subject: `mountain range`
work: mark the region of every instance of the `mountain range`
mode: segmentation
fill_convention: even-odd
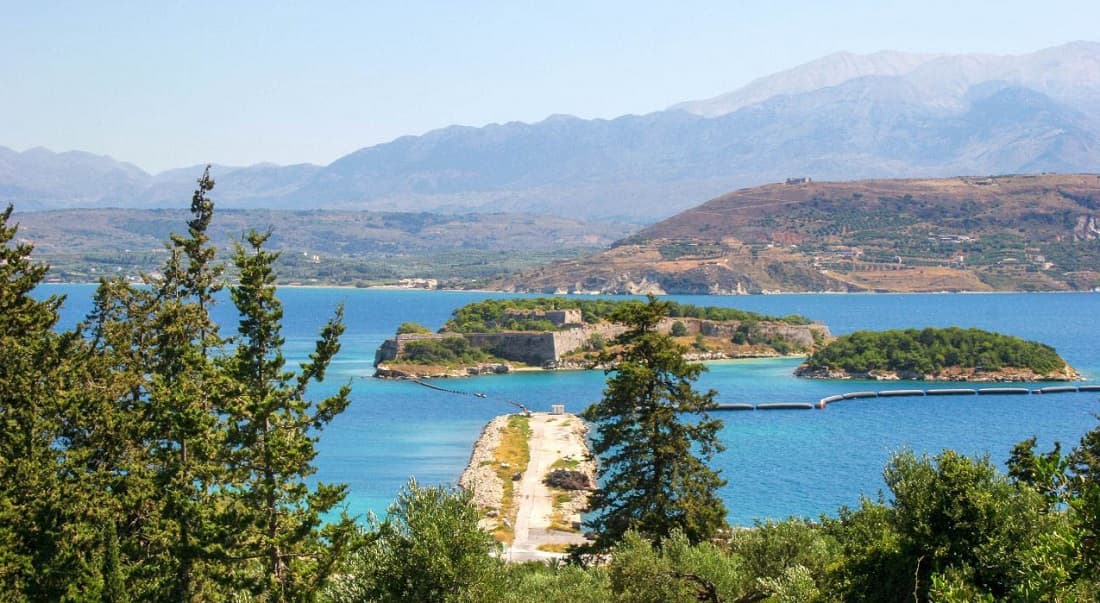
[[[555,115],[537,123],[492,124],[482,127],[453,126],[360,149],[324,166],[263,164],[246,167],[215,166],[216,200],[225,208],[326,209],[445,212],[524,212],[592,219],[626,219],[647,224],[735,188],[806,176],[823,180],[1001,174],[1033,172],[1096,172],[1100,163],[1100,42],[1076,42],[1023,55],[935,55],[885,51],[867,55],[839,53],[754,81],[739,89],[711,99],[680,103],[662,111],[607,120]],[[91,207],[155,208],[184,206],[201,167],[182,168],[152,175],[129,163],[77,151],[58,153],[39,148],[18,152],[0,146],[0,200],[14,202],[22,210]]]

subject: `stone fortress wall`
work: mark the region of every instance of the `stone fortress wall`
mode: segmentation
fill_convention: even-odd
[[[626,331],[623,325],[605,323],[596,325],[584,324],[579,310],[543,311],[508,310],[514,315],[548,319],[563,330],[548,332],[515,332],[457,334],[453,333],[402,334],[385,341],[376,354],[375,365],[399,359],[408,342],[429,339],[440,339],[459,336],[466,338],[472,345],[489,351],[499,358],[536,366],[553,366],[566,355],[584,347],[598,334],[608,343]],[[781,337],[809,349],[815,344],[815,332],[819,333],[818,339],[829,339],[829,329],[823,324],[797,325],[763,321],[756,324],[763,335]],[[683,323],[689,335],[702,334],[707,337],[732,338],[742,324],[738,321],[716,321],[687,317],[663,319],[658,326],[659,332],[668,333],[676,322]]]

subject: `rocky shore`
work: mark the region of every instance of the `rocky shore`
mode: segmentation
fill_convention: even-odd
[[[502,415],[493,419],[484,427],[480,436],[473,448],[470,459],[458,482],[460,487],[470,493],[476,506],[482,511],[485,517],[481,522],[484,529],[492,529],[497,522],[493,519],[499,516],[503,495],[503,482],[497,475],[494,464],[494,454],[501,441],[501,432],[508,420],[508,415]]]
[[[1062,370],[1040,375],[1028,369],[1015,368],[991,371],[962,367],[950,367],[936,374],[925,374],[902,371],[849,372],[842,369],[813,369],[804,365],[796,368],[795,375],[804,378],[831,380],[913,381],[960,382],[983,383],[1007,383],[1057,381],[1073,381],[1081,379],[1079,373],[1067,364]]]

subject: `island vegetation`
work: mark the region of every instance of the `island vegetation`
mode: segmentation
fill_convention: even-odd
[[[79,329],[57,329],[61,298],[34,295],[47,270],[31,260],[31,245],[17,242],[10,209],[0,213],[0,556],[0,601],[234,601],[657,602],[678,601],[1094,601],[1100,598],[1100,428],[1094,428],[1071,450],[1036,451],[1034,439],[1016,445],[1004,474],[987,458],[969,458],[948,450],[932,457],[901,451],[884,468],[888,495],[814,520],[791,519],[730,531],[713,501],[721,480],[705,463],[718,446],[706,412],[714,396],[691,389],[700,368],[686,363],[671,336],[652,329],[663,304],[625,306],[626,336],[606,348],[621,360],[610,372],[605,398],[590,410],[607,473],[622,480],[595,504],[606,513],[592,522],[600,550],[565,564],[509,564],[499,544],[481,528],[468,492],[409,482],[382,519],[338,516],[346,486],[309,480],[323,427],[338,418],[349,402],[347,385],[322,400],[307,397],[309,384],[321,380],[339,349],[343,327],[339,309],[322,327],[313,352],[297,371],[285,370],[273,254],[264,249],[267,233],[248,233],[232,258],[240,280],[229,288],[241,320],[233,339],[222,336],[209,311],[224,274],[205,232],[214,206],[207,196],[214,183],[204,176],[195,195],[186,235],[172,236],[162,278],[139,288],[120,280],[101,281],[92,312]],[[648,448],[629,455],[616,454],[635,437]],[[631,497],[634,486],[653,497]]]
[[[880,331],[859,331],[839,337],[811,354],[795,373],[801,376],[829,378],[865,377],[946,380],[1064,380],[1075,378],[1076,374],[1051,346],[1015,337],[972,328],[950,327]]]
[[[627,327],[619,322],[624,307],[631,307],[633,300],[583,299],[560,297],[489,299],[458,307],[438,333],[433,333],[425,326],[406,322],[398,327],[395,338],[385,341],[376,354],[377,376],[387,378],[476,375],[508,372],[514,368],[593,368],[601,364],[600,357]],[[829,338],[827,327],[799,315],[771,316],[729,307],[703,307],[666,301],[659,330],[674,337],[687,356],[697,359],[716,359],[777,356],[810,352]]]
[[[621,300],[601,299],[580,299],[557,297],[494,299],[471,303],[455,310],[443,330],[458,333],[482,333],[506,331],[554,331],[569,327],[564,324],[555,324],[545,319],[543,312],[550,310],[579,310],[585,324],[594,324],[608,320],[621,310],[625,302]],[[666,316],[674,318],[687,317],[716,321],[760,322],[765,321],[796,325],[809,325],[812,321],[800,315],[770,316],[734,308],[708,306],[704,307],[669,301]]]

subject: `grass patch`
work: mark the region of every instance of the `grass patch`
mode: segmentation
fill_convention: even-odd
[[[529,442],[531,431],[528,417],[521,415],[511,415],[508,420],[507,425],[502,429],[501,440],[494,453],[493,461],[496,465],[496,473],[503,483],[503,492],[500,513],[501,521],[494,533],[498,541],[508,544],[512,543],[514,536],[513,528],[516,511],[514,496],[515,482],[512,478],[517,473],[525,473],[530,459]],[[509,524],[503,523],[506,518]]]
[[[556,553],[567,553],[572,545],[561,543],[546,543],[538,546],[537,549],[540,551]]]
[[[575,533],[578,531],[570,520],[563,507],[565,504],[569,503],[573,500],[573,496],[567,491],[556,489],[552,489],[553,493],[552,512],[550,516],[550,522],[548,529],[552,530]]]
[[[572,459],[558,458],[551,466],[551,470],[556,469],[569,469],[574,470],[578,468],[580,464],[580,460]]]

